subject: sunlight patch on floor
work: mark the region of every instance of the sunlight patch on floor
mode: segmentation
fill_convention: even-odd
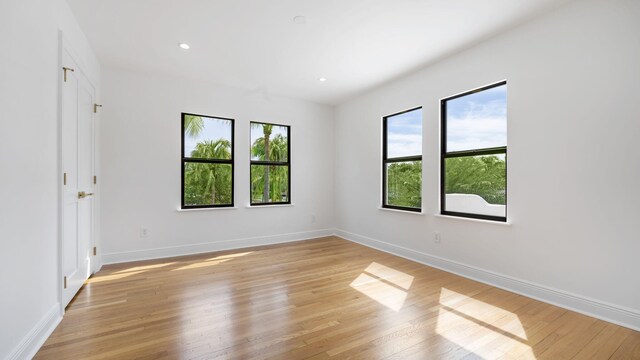
[[[507,352],[512,353],[518,353],[520,359],[536,359],[527,341],[526,333],[517,315],[513,313],[448,289],[442,287],[440,295],[440,307],[437,322],[436,333],[467,350],[483,358],[496,358],[502,356]]]
[[[350,285],[351,287],[390,309],[397,312],[401,310],[408,295],[407,291],[410,288],[414,278],[410,275],[374,262],[372,262]]]
[[[414,277],[405,273],[377,263],[373,262],[363,271],[380,279],[385,280],[403,289],[407,290],[411,287]]]
[[[248,255],[254,253],[252,251],[246,252],[223,255],[215,257],[199,262],[184,266],[171,270],[172,271],[176,271],[193,269],[206,267],[218,265],[220,264],[236,258]]]
[[[103,282],[121,279],[134,275],[139,274],[145,272],[145,270],[141,270],[143,271],[128,272],[119,274],[115,274],[102,276],[95,276],[86,280],[85,284],[90,284]]]
[[[155,269],[175,264],[175,262],[168,262],[170,263],[165,263],[149,265],[139,266],[129,268],[115,272],[115,274],[125,273],[128,272],[146,270]]]
[[[201,268],[203,267],[214,266],[228,261],[232,259],[222,259],[224,260],[214,261],[208,261],[200,262],[188,265],[174,269],[171,271],[176,271],[192,269]]]
[[[207,261],[217,260],[226,259],[230,259],[245,256],[253,253],[253,251],[249,251],[249,252],[236,253],[232,254],[223,255],[207,259]]]

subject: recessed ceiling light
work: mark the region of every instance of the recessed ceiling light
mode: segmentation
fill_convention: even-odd
[[[322,77],[318,79],[320,82],[325,82],[328,80],[324,77]]]
[[[299,24],[305,24],[306,22],[306,17],[304,16],[298,15],[293,18],[294,23]]]
[[[179,43],[178,45],[181,49],[186,50],[190,49],[190,46],[188,44],[184,43]]]

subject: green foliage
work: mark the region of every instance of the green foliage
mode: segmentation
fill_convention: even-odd
[[[490,204],[499,204],[504,205],[506,202],[506,161],[494,155],[487,156],[477,156],[452,158],[446,159],[445,194],[475,194],[480,196]]]
[[[188,162],[185,165],[185,181],[184,199],[185,205],[231,204],[232,196],[232,170],[230,164],[219,164]],[[231,159],[231,145],[228,140],[220,139],[215,141],[205,141],[198,143],[192,152],[190,157],[197,158],[222,159]]]
[[[252,123],[251,127],[258,129],[262,129],[263,133],[263,137],[256,140],[252,146],[251,152],[254,157],[258,157],[259,160],[265,161],[274,160],[271,156],[272,154],[271,136],[273,128],[273,124]],[[261,202],[254,199],[254,189],[257,188],[258,182],[261,182],[262,196],[262,202],[272,202],[271,198],[273,194],[270,193],[270,167],[264,166],[260,175],[260,178],[256,179],[252,177],[252,186],[251,190],[252,198],[252,202]]]
[[[265,155],[265,138],[261,137],[257,139],[252,146],[251,151],[252,156],[262,161],[287,161],[287,153],[288,149],[287,145],[287,139],[280,134],[279,134],[269,141],[269,155],[267,158]]]
[[[387,170],[387,205],[417,208],[421,207],[422,166],[422,161],[415,161],[411,162],[402,162],[389,164]]]
[[[186,135],[190,137],[197,137],[201,133],[204,128],[204,120],[199,116],[189,115],[185,115],[184,128]]]
[[[194,158],[213,159],[231,159],[231,145],[230,141],[223,139],[219,139],[214,141],[208,140],[201,142],[196,144],[195,149],[191,153],[190,157]]]
[[[266,202],[280,202],[287,201],[289,196],[288,181],[288,166],[280,166],[252,165],[251,170],[251,198],[253,203]],[[262,161],[287,161],[287,155],[288,149],[287,138],[279,134],[272,139],[268,138],[271,134],[271,130],[269,127],[268,136],[257,138],[252,146],[251,151],[252,156],[257,158]],[[264,125],[266,127],[271,125]]]
[[[253,203],[270,202],[282,202],[287,201],[289,196],[288,181],[288,166],[281,166],[273,165],[269,166],[263,165],[251,165],[251,194]],[[266,202],[264,198],[265,176],[265,170],[269,172],[268,191],[269,196]]]

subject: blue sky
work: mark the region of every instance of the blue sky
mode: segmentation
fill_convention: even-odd
[[[387,157],[389,158],[409,156],[422,154],[422,109],[418,109],[413,111],[387,118]]]
[[[507,89],[504,85],[452,100],[447,102],[447,151],[454,151],[489,148],[507,145],[506,122]]]
[[[214,118],[202,117],[204,124],[204,130],[196,137],[185,136],[185,156],[190,156],[191,152],[195,149],[196,144],[205,140],[217,140],[221,138],[226,140],[231,141],[231,122],[232,121]]]

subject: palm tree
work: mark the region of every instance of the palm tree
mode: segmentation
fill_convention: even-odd
[[[231,166],[218,166],[206,163],[189,163],[189,167],[185,173],[186,182],[191,189],[196,190],[192,192],[203,197],[199,200],[205,202],[206,193],[210,191],[211,204],[218,202],[225,202],[230,200],[230,195],[229,191],[225,191],[225,185],[229,183]],[[190,156],[196,158],[231,159],[231,152],[230,154],[231,145],[230,140],[221,139],[216,140],[208,140],[198,143]],[[192,193],[185,188],[185,193]]]
[[[204,128],[204,120],[200,116],[188,115],[185,114],[184,123],[184,128],[185,134],[192,138],[197,137],[201,133]]]
[[[287,159],[287,138],[280,134],[278,134],[273,138],[268,141],[268,153],[269,154],[265,155],[267,146],[265,146],[265,138],[261,137],[255,140],[252,146],[251,151],[252,156],[258,158],[259,160],[263,160],[267,159],[274,162],[285,162]]]
[[[251,152],[260,159],[261,156],[263,161],[270,161],[270,137],[272,133],[273,125],[267,124],[252,123],[251,126],[258,129],[262,128],[263,132],[263,138],[261,138],[263,143],[263,152],[260,154],[256,152],[255,145]],[[265,167],[264,176],[263,202],[269,202],[269,167],[267,166]],[[257,143],[260,139],[256,140],[256,144]]]
[[[263,202],[268,202],[269,200],[278,201],[281,194],[286,188],[284,182],[288,177],[288,173],[282,169],[285,167],[279,166],[271,165],[269,166],[262,166],[264,173],[256,172],[254,176],[253,184],[259,188],[262,184],[263,192]],[[253,157],[256,157],[261,160],[266,159],[276,162],[282,162],[287,161],[288,147],[287,138],[278,133],[273,139],[269,139],[267,144],[264,137],[260,137],[254,141],[251,151]],[[268,152],[265,151],[268,146]]]

